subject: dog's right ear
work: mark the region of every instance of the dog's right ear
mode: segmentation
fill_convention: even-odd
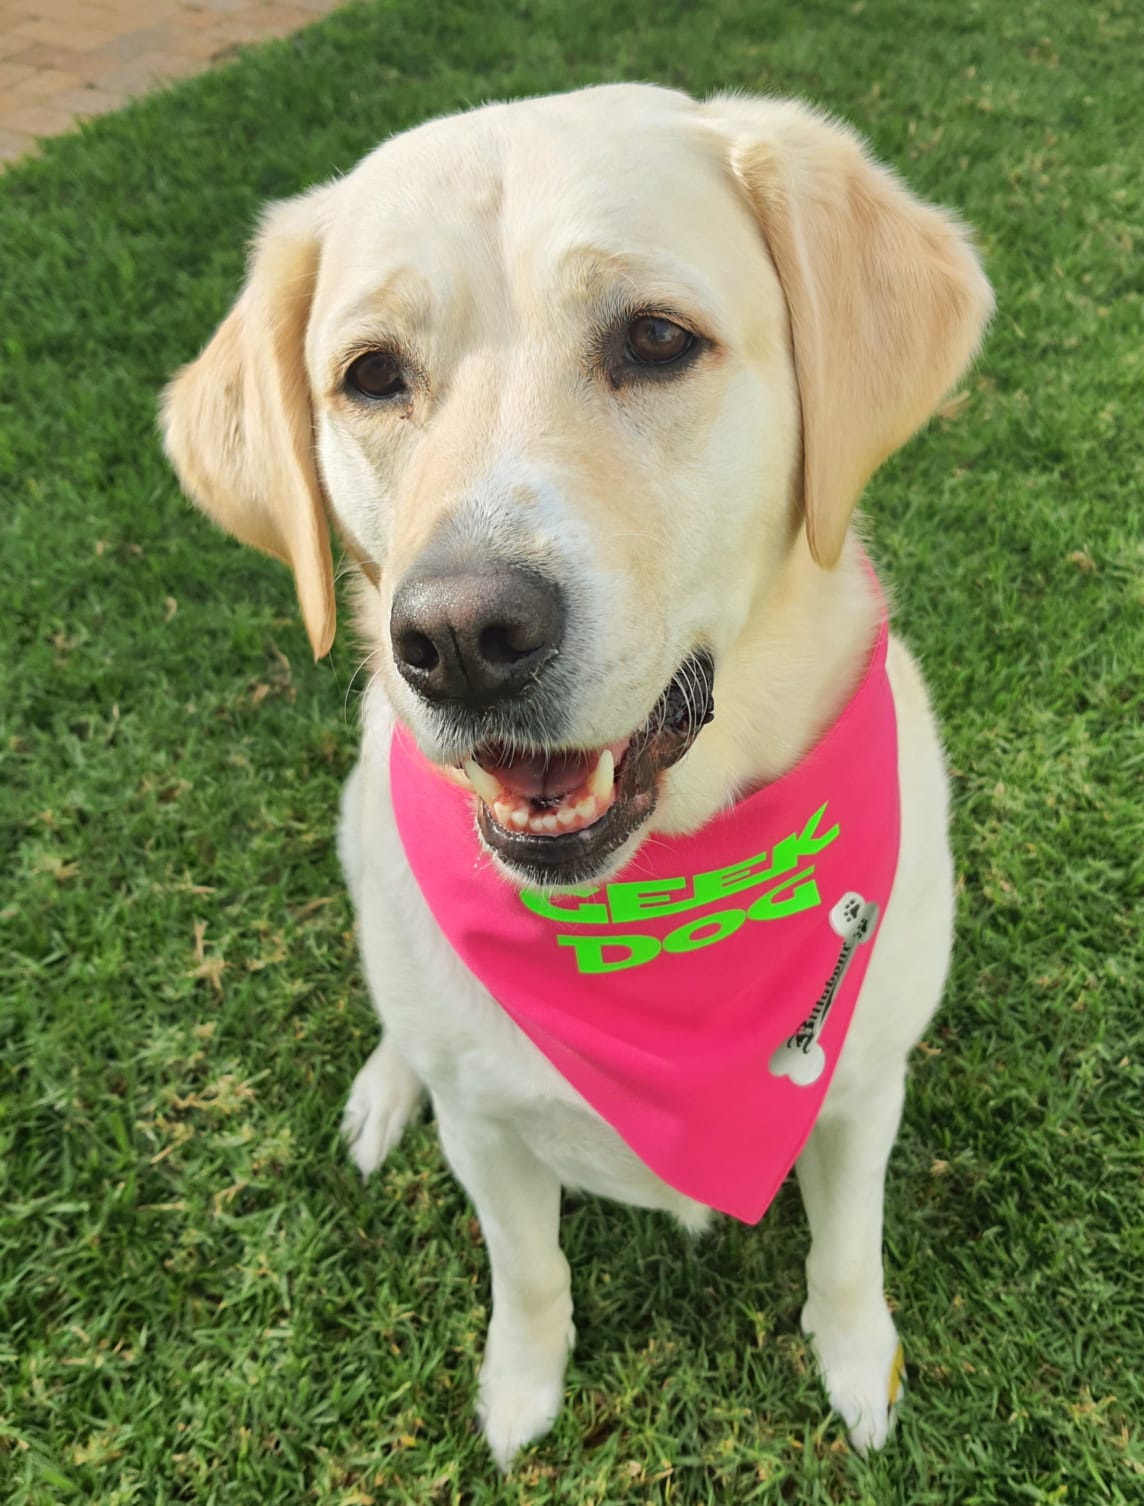
[[[292,568],[303,618],[315,658],[323,657],[332,643],[335,626],[335,599],[325,501],[314,457],[313,415],[303,345],[321,253],[322,209],[330,190],[323,188],[272,206],[265,215],[250,258],[247,281],[235,304],[199,357],[179,371],[163,394],[161,420],[165,449],[187,493],[204,512],[243,542],[285,561]]]

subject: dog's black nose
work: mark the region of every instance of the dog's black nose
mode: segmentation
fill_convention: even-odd
[[[517,566],[492,565],[469,571],[416,570],[398,589],[392,607],[390,630],[396,667],[410,686],[427,701],[457,701],[471,708],[483,708],[521,693],[559,649],[564,635],[565,615],[562,594],[556,585],[535,571]]]

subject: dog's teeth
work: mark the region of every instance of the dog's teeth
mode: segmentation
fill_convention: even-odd
[[[546,815],[543,819],[543,827],[546,832],[553,833],[558,829],[558,818],[554,815]]]
[[[519,829],[523,830],[529,823],[529,816],[527,810],[519,807],[511,811],[509,819],[511,820],[512,825]]]
[[[502,827],[507,826],[513,815],[514,809],[509,803],[502,800],[497,800],[492,807],[495,818]]]
[[[543,834],[545,830],[545,818],[537,816],[528,819],[528,826],[531,831],[536,834]]]
[[[576,819],[576,811],[572,808],[565,806],[557,812],[557,819],[559,824],[566,827],[572,825]]]
[[[588,783],[589,792],[597,801],[602,802],[608,798],[613,789],[615,764],[613,755],[610,749],[604,749],[601,753],[597,764]]]
[[[498,780],[479,765],[472,757],[463,760],[463,767],[470,783],[477,794],[487,804],[492,805],[501,795],[502,791]]]
[[[582,820],[587,821],[596,815],[597,809],[597,801],[593,796],[589,796],[578,803],[575,807],[575,815]]]

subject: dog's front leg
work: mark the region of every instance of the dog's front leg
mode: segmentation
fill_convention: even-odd
[[[858,1095],[827,1103],[796,1165],[812,1238],[807,1264],[808,1294],[801,1325],[811,1339],[831,1405],[846,1423],[852,1445],[861,1453],[886,1443],[902,1381],[901,1349],[883,1291],[882,1234],[885,1173],[901,1114],[904,1084],[900,1074],[883,1083],[876,1096]]]
[[[474,1203],[490,1257],[492,1280],[492,1313],[479,1381],[478,1416],[497,1464],[506,1470],[518,1449],[548,1432],[560,1405],[566,1359],[574,1338],[569,1266],[559,1246],[560,1183],[555,1175],[534,1156],[510,1125],[457,1112],[435,1098],[440,1141],[451,1166]]]

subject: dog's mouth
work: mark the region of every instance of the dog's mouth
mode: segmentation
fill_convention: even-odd
[[[713,717],[714,664],[706,651],[689,656],[665,688],[647,721],[631,735],[607,746],[594,749],[516,751],[498,743],[481,744],[451,772],[478,796],[477,817],[480,832],[489,849],[527,883],[548,887],[581,883],[597,876],[605,863],[651,815],[656,806],[660,776],[687,753],[701,730]]]

